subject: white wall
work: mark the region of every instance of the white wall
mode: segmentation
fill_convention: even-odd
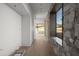
[[[22,19],[22,46],[31,46],[32,42],[32,32],[31,31],[33,30],[30,31],[31,28],[29,27],[31,27],[30,22],[31,19],[30,18],[28,14],[27,16],[23,16]]]
[[[24,4],[23,2],[22,6],[23,5],[27,12],[26,14],[28,15],[23,15],[22,18],[22,46],[31,46],[33,41],[33,35],[34,37],[33,32],[33,21],[32,14],[32,10],[29,4]]]
[[[19,46],[21,46],[21,16],[19,15],[14,11],[10,8],[4,4],[0,4],[0,55],[10,55],[13,51],[14,53],[14,50],[18,49]]]
[[[34,20],[32,16],[30,16],[30,47],[34,41]]]

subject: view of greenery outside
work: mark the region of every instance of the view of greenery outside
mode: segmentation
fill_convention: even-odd
[[[44,24],[36,24],[36,32],[42,34],[44,33]]]

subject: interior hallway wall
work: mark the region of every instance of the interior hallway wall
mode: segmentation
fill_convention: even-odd
[[[34,32],[33,28],[34,30],[33,25],[33,18],[31,6],[28,4],[23,3],[23,5],[26,11],[26,13],[25,11],[26,15],[23,15],[22,18],[22,26],[21,24],[22,28],[22,46],[31,46],[34,38],[33,35],[34,37],[34,33],[32,32]]]
[[[45,28],[45,36],[48,40],[50,36],[50,35],[49,31],[50,33],[49,29],[50,31],[49,27],[50,29],[49,24],[50,18],[49,17],[49,13],[44,20]]]
[[[21,46],[21,16],[19,15],[14,11],[10,8],[4,4],[0,4],[0,56],[3,55],[10,55],[11,54],[17,49]]]
[[[50,14],[50,37],[54,37],[56,33],[56,29],[55,28],[56,25],[55,22],[56,24],[55,19],[55,14]]]
[[[33,19],[30,19],[30,16],[28,14],[27,16],[23,16],[22,19],[22,46],[31,46],[32,42],[32,38],[33,40],[32,35],[32,29],[30,27],[33,25],[29,24],[32,22],[29,21]],[[29,30],[31,29],[31,31]]]

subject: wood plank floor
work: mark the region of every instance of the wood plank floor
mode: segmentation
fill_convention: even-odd
[[[39,38],[35,39],[31,47],[22,47],[18,50],[25,50],[25,56],[55,56],[55,54],[53,48],[50,43],[49,40],[45,39],[45,37],[41,36],[43,37],[37,37]]]

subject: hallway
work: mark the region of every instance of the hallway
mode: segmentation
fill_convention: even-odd
[[[79,16],[78,18],[79,14],[79,4],[68,4],[62,3],[64,4],[60,3],[61,4],[57,3],[55,4],[53,3],[4,3],[0,4],[0,56],[76,56],[78,55],[79,57]]]
[[[46,38],[43,36],[42,36],[38,37],[38,38],[34,40],[33,45],[30,47],[22,47],[18,50],[24,50],[25,52],[25,56],[54,56],[55,54],[53,48],[52,46],[51,48],[51,45],[48,39],[47,41]]]

